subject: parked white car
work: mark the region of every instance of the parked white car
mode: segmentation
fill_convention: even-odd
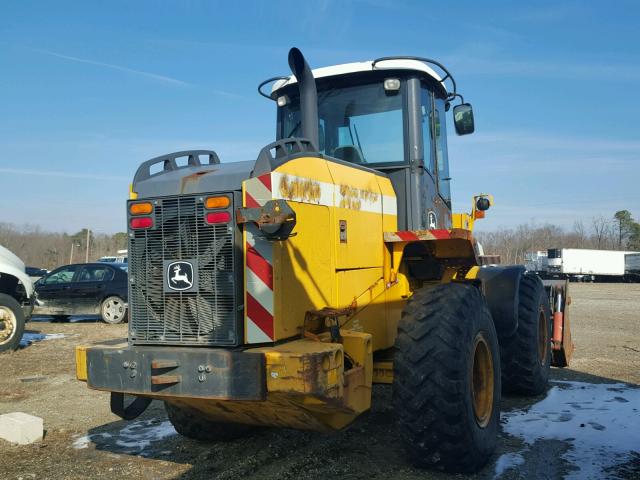
[[[32,281],[25,271],[25,265],[17,256],[7,249],[0,245],[0,352],[17,349],[23,334],[26,322],[30,319],[33,308],[33,295],[34,291]]]

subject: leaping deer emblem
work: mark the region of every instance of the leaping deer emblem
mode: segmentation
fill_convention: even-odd
[[[189,279],[187,274],[185,273],[181,273],[181,266],[176,264],[173,268],[174,273],[170,280],[172,283],[177,284],[178,282],[182,282],[186,283],[189,287],[190,289],[193,285],[192,283]]]

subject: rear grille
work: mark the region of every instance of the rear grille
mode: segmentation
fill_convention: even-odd
[[[147,230],[131,230],[129,240],[129,271],[130,285],[129,304],[130,310],[129,337],[132,344],[232,345],[237,344],[237,317],[234,270],[235,260],[233,226],[227,224],[209,225],[204,222],[205,211],[201,197],[171,197],[154,200],[154,227]],[[194,263],[194,284],[198,287],[196,292],[168,291],[166,286],[167,264],[183,260]]]

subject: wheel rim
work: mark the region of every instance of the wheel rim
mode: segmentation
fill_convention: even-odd
[[[8,343],[13,337],[17,329],[17,320],[14,312],[10,309],[4,306],[0,306],[0,345]]]
[[[108,299],[103,306],[103,316],[106,321],[116,323],[122,319],[124,315],[124,306],[122,302],[118,299]]]
[[[541,310],[539,315],[538,328],[538,349],[539,361],[541,365],[545,365],[549,347],[549,343],[547,325],[546,317],[543,310]]]
[[[475,338],[472,373],[472,388],[473,406],[476,422],[481,427],[486,427],[490,421],[493,408],[494,388],[494,372],[492,356],[488,345],[483,335],[479,334]]]

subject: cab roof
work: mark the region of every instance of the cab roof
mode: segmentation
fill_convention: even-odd
[[[417,72],[425,74],[433,79],[447,92],[447,88],[441,76],[428,65],[422,61],[418,60],[402,59],[388,59],[390,60],[376,61],[371,60],[360,62],[356,62],[336,65],[319,68],[312,70],[313,74],[316,79],[336,76],[341,76],[356,73],[391,70],[395,71],[404,70]],[[288,77],[280,79],[273,83],[271,92],[272,96],[279,90],[287,86],[297,83],[296,77],[292,75]]]

